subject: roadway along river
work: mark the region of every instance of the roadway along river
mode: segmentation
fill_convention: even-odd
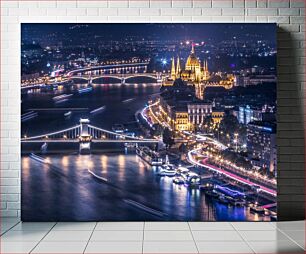
[[[247,209],[229,207],[207,199],[199,190],[173,184],[172,179],[167,177],[161,178],[156,175],[153,169],[136,156],[134,152],[125,150],[123,146],[115,145],[117,152],[104,151],[100,154],[80,155],[75,151],[67,151],[66,153],[42,155],[42,160],[32,158],[25,153],[22,157],[22,219],[26,221],[39,221],[50,220],[59,221],[132,220],[156,220],[192,221],[259,220],[264,219],[249,213]],[[32,110],[38,112],[38,116],[22,123],[22,135],[32,136],[76,125],[81,117],[89,118],[92,124],[109,130],[116,123],[126,123],[129,130],[138,132],[137,124],[134,123],[134,113],[145,105],[150,95],[159,92],[159,86],[155,84],[132,84],[118,85],[95,85],[91,93],[78,94],[71,88],[55,91],[30,93],[22,97],[22,114]],[[53,99],[55,95],[74,93],[67,100],[59,102]],[[103,111],[93,114],[89,113],[93,110],[105,106]],[[68,111],[73,111],[68,118],[63,115]],[[114,148],[112,144],[105,148]]]

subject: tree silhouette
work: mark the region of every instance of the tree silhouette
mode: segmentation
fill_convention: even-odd
[[[163,141],[165,144],[167,149],[172,148],[170,147],[174,144],[173,133],[168,129],[170,128],[165,128],[163,132],[162,139],[163,137]]]

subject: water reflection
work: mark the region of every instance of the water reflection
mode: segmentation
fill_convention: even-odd
[[[247,212],[245,208],[229,208],[206,198],[199,190],[182,185],[173,184],[172,178],[157,176],[155,167],[151,167],[132,152],[120,146],[116,148],[116,152],[109,153],[110,146],[99,150],[99,154],[83,155],[78,155],[76,151],[59,155],[45,155],[47,163],[43,164],[26,156],[22,156],[22,216],[24,220],[43,221],[47,218],[54,221],[89,220],[183,220],[249,220],[260,219]],[[66,101],[57,106],[57,109],[66,108],[79,108],[79,110],[73,110],[70,118],[64,117],[64,111],[54,110],[54,91],[36,94],[29,94],[23,98],[23,111],[33,108],[50,108],[51,110],[39,115],[34,119],[22,124],[22,133],[31,136],[40,134],[42,129],[45,133],[50,131],[73,126],[83,117],[89,117],[89,111],[106,104],[106,110],[99,114],[90,114],[90,120],[92,124],[110,130],[115,123],[125,123],[130,131],[140,131],[135,121],[135,112],[144,106],[150,95],[158,93],[160,87],[155,84],[94,84],[93,92],[83,95],[75,94]],[[158,217],[140,209],[129,205],[124,200],[128,199],[166,214],[166,217]],[[72,93],[75,91],[70,87],[65,87],[57,93]],[[100,180],[89,173],[88,168],[97,175],[107,179],[107,182]],[[76,84],[75,87],[81,87],[85,84]],[[125,103],[129,98],[135,98]]]
[[[67,168],[69,164],[69,156],[63,156],[62,159],[62,164],[64,169],[68,169]]]
[[[145,162],[140,161],[138,162],[139,170],[139,175],[143,177],[145,173],[146,167],[144,163]]]
[[[119,155],[118,158],[118,174],[119,172],[118,176],[120,181],[124,180],[124,176],[126,168],[125,163],[125,156],[123,155]]]
[[[102,155],[100,156],[101,164],[101,173],[107,173],[108,171],[108,166],[107,168],[108,161],[108,157],[106,155]]]
[[[246,208],[232,208],[213,201],[207,200],[204,195],[200,193],[199,189],[173,184],[171,177],[158,177],[150,167],[131,152],[126,155],[122,151],[122,154],[108,153],[101,155],[53,155],[49,157],[50,164],[42,164],[26,156],[22,157],[23,193],[23,208],[28,208],[23,211],[23,218],[37,220],[56,216],[57,221],[68,217],[72,214],[74,219],[78,220],[82,218],[88,220],[137,220],[141,218],[145,220],[160,220],[162,219],[134,207],[127,206],[124,200],[129,199],[167,214],[163,220],[258,220],[262,219],[246,212]],[[108,182],[106,183],[97,179],[88,173],[87,168],[91,169],[96,175],[107,178]]]

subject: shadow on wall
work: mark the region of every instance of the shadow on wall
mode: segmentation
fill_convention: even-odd
[[[277,118],[278,122],[277,126],[278,180],[278,220],[298,220],[305,219],[305,143],[304,120],[304,92],[305,74],[302,74],[304,67],[300,62],[302,57],[301,51],[305,52],[303,48],[301,50],[299,43],[303,42],[293,37],[291,33],[282,28],[278,27],[277,30],[277,69],[278,76],[277,97]]]

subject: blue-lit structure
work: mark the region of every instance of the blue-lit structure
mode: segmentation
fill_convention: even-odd
[[[245,198],[245,194],[237,190],[230,189],[229,187],[219,186],[221,185],[216,185],[215,188],[215,190],[223,194],[232,198],[238,199]]]

